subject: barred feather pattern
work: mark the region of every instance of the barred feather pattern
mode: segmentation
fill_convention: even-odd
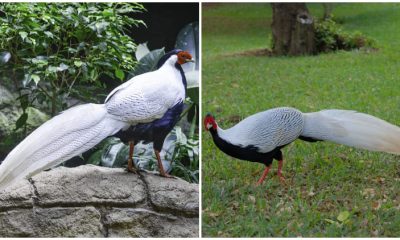
[[[72,157],[80,154],[86,151],[108,136],[114,134],[122,128],[127,127],[126,123],[116,120],[109,116],[103,104],[85,104],[67,110],[54,117],[35,130],[10,152],[6,158],[0,166],[0,190],[1,190],[23,178],[28,178],[38,173],[43,170],[53,167]]]
[[[271,151],[278,147],[286,145],[297,139],[300,135],[304,126],[304,119],[302,113],[296,109],[287,107],[281,107],[272,109],[249,116],[231,128],[224,130],[218,127],[217,131],[219,136],[226,141],[234,145],[242,147],[254,146],[262,153],[266,153]]]
[[[249,116],[233,127],[225,130],[218,127],[217,132],[219,137],[223,139],[227,142],[239,147],[256,147],[258,152],[265,153],[269,152],[278,147],[285,146],[300,137],[316,140],[328,141],[368,150],[384,152],[400,155],[400,128],[397,126],[376,117],[367,114],[349,110],[339,110],[335,109],[309,113],[303,113],[298,110],[293,108],[284,107],[282,108],[275,108]]]
[[[107,98],[105,104],[106,104],[107,112],[115,116],[119,120],[133,124],[150,122],[163,116],[167,110],[185,99],[185,89],[182,83],[180,72],[174,66],[177,60],[177,56],[175,55],[170,57],[162,67],[156,71],[143,74],[135,77],[131,80],[123,84],[112,91]]]

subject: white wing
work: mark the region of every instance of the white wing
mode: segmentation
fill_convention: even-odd
[[[176,60],[176,56],[172,56],[159,70],[140,75],[135,77],[112,91],[106,100],[106,106],[108,113],[112,114],[117,119],[133,124],[138,123],[149,122],[162,117],[166,111],[177,103],[185,98],[185,92],[180,73],[175,67]]]
[[[233,127],[226,130],[218,129],[219,136],[224,139],[235,145],[243,146],[244,147],[252,145],[258,148],[260,152],[266,153],[271,151],[277,147],[283,146],[296,140],[301,133],[304,123],[302,113],[295,109],[282,107],[284,108],[278,108],[272,109],[252,115],[246,118]]]

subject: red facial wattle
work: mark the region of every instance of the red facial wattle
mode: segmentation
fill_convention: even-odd
[[[177,54],[178,58],[177,63],[183,65],[181,64],[185,64],[185,63],[193,61],[192,58],[191,54],[189,52],[185,51],[182,51]]]
[[[207,131],[209,130],[209,126],[210,124],[215,131],[217,129],[217,125],[214,118],[212,117],[214,116],[208,115],[207,115],[204,120],[204,126]]]

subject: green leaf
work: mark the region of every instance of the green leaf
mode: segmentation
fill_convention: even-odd
[[[100,165],[101,161],[102,154],[102,150],[103,149],[99,150],[92,154],[89,158],[86,163],[88,164],[99,165]]]
[[[194,87],[196,88],[191,88],[187,89],[187,94],[190,98],[190,100],[192,100],[195,104],[199,105],[199,87]]]
[[[112,8],[108,8],[108,9],[103,10],[103,13],[102,11],[103,16],[108,17],[113,15],[114,13]]]
[[[61,63],[57,69],[57,71],[64,71],[68,69],[69,68],[68,65],[67,65],[63,63]]]
[[[32,58],[32,63],[38,65],[38,67],[42,67],[48,64],[48,61],[44,59],[41,59],[37,57],[38,58]]]
[[[194,118],[192,120],[191,127],[190,125],[189,137],[190,139],[194,139],[193,138],[195,134],[196,127],[197,113],[196,108],[194,108]]]
[[[32,74],[31,77],[32,81],[33,80],[37,86],[38,82],[39,84],[40,78],[38,75],[34,74]]]
[[[53,66],[49,66],[47,69],[47,70],[49,73],[53,73],[57,72],[57,67]]]
[[[79,61],[74,61],[74,65],[77,67],[81,67],[83,63],[84,62],[77,60]]]
[[[36,45],[36,40],[34,38],[28,37],[26,40],[26,42],[32,44],[32,45]]]
[[[160,49],[157,49],[150,52],[140,59],[139,63],[136,67],[135,70],[129,73],[129,78],[131,78],[137,75],[152,71],[156,69],[158,61],[165,53],[164,47]]]
[[[147,43],[142,43],[138,45],[136,50],[135,55],[136,59],[139,61],[146,55],[151,52],[150,51],[148,48]]]
[[[332,224],[339,224],[337,222],[330,219],[324,219],[324,221],[325,221]]]
[[[96,29],[98,33],[100,33],[104,31],[107,27],[108,25],[109,27],[109,23],[107,22],[99,22],[95,24]]]
[[[11,59],[11,55],[10,52],[6,51],[2,52],[0,54],[0,66],[1,64],[5,64]]]
[[[115,72],[116,77],[120,79],[120,80],[124,80],[125,75],[123,71],[120,69],[116,69]]]
[[[199,27],[198,22],[194,22],[186,25],[181,29],[177,36],[175,47],[180,49],[189,51],[194,59],[198,60],[199,42]],[[184,64],[184,70],[186,66]],[[195,64],[193,64],[194,68]],[[195,68],[192,69],[195,70]]]
[[[26,110],[29,104],[29,98],[28,94],[23,94],[25,95],[22,95],[18,98],[20,102],[21,107],[25,112],[25,108]]]
[[[343,222],[347,220],[349,218],[350,214],[348,211],[343,211],[341,212],[340,212],[337,218],[338,221]]]
[[[18,119],[16,122],[16,126],[15,130],[16,130],[20,128],[26,124],[28,117],[28,115],[25,111]]]
[[[0,17],[0,30],[1,34],[0,43],[0,65],[5,76],[12,76],[13,72],[17,73],[16,77],[21,83],[23,93],[28,92],[30,100],[40,99],[42,107],[49,107],[56,101],[57,110],[66,106],[67,95],[74,93],[75,97],[81,94],[76,90],[84,85],[93,86],[93,92],[99,92],[106,87],[103,81],[99,81],[99,77],[106,74],[111,75],[114,81],[126,78],[127,71],[131,71],[137,64],[133,54],[136,45],[131,37],[127,35],[128,30],[142,21],[136,20],[136,16],[128,14],[134,12],[141,12],[143,8],[140,4],[106,3],[96,4],[80,3],[53,4],[28,3],[10,4],[0,4],[0,12],[7,13],[7,17]],[[56,100],[47,97],[44,93],[51,92],[54,87],[59,95]],[[92,93],[80,97],[84,100],[92,99],[96,100]],[[42,83],[43,90],[38,88],[31,82]],[[5,65],[13,63],[13,66]],[[51,109],[43,109],[47,112]]]
[[[54,36],[51,32],[47,31],[44,32],[44,33],[47,37],[51,38],[55,37]]]
[[[20,37],[21,35],[22,40],[26,40],[25,39],[28,35],[28,33],[23,31],[19,32]]]

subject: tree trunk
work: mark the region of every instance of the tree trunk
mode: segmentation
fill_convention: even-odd
[[[314,22],[312,16],[310,15],[305,3],[271,3],[273,11],[272,31],[273,37],[273,52],[277,55],[289,55],[293,56],[300,55],[310,55],[315,53],[314,26]]]
[[[323,18],[324,20],[329,19],[332,17],[333,5],[333,3],[322,3],[324,10],[324,14]]]

